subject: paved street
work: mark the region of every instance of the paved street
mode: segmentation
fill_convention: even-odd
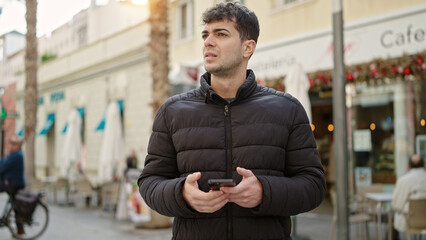
[[[100,239],[105,240],[167,240],[171,239],[171,228],[165,229],[152,230],[136,228],[130,221],[124,221],[114,220],[110,214],[97,208],[73,207],[66,207],[49,204],[50,214],[50,222],[47,231],[38,240],[96,240]],[[330,202],[326,199],[321,206],[311,212],[299,215],[295,220],[296,226],[296,237],[293,237],[294,240],[328,240],[331,226],[332,215]],[[7,228],[0,228],[0,240],[12,240],[11,236]],[[352,225],[351,230],[352,239],[360,239],[360,232],[358,226]],[[376,235],[373,222],[369,226],[370,239],[375,239]],[[3,207],[6,199],[6,194],[0,194],[0,207]],[[382,229],[385,230],[385,225]]]
[[[38,240],[95,240],[99,239],[106,240],[137,240],[167,240],[171,239],[171,228],[158,230],[136,229],[130,221],[123,221],[113,220],[110,214],[99,209],[89,209],[81,207],[60,207],[49,203],[50,217],[49,225],[46,231]],[[0,228],[0,240],[11,240],[12,238],[10,233],[7,228]],[[1,193],[0,202],[0,206],[3,207],[6,199],[5,194]]]

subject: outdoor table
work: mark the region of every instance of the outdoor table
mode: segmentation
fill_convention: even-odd
[[[366,193],[366,198],[373,201],[377,202],[376,206],[376,210],[378,225],[378,240],[383,240],[381,228],[382,218],[381,220],[382,214],[382,207],[383,203],[391,202],[392,200],[393,194],[391,193]],[[392,221],[390,221],[391,217],[392,216],[389,217],[388,226],[388,239],[393,239],[391,238],[392,232]],[[389,212],[389,216],[390,215],[393,213]]]

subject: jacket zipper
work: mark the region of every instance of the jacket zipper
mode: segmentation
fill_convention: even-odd
[[[225,133],[226,155],[226,164],[227,162],[226,171],[226,178],[232,178],[232,143],[231,124],[230,109],[229,105],[225,105],[224,109],[225,119]],[[228,203],[227,208],[227,239],[232,240],[233,238],[233,232],[232,211],[232,205]]]

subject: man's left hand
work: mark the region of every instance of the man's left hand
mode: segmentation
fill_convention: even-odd
[[[262,196],[263,190],[262,186],[260,182],[251,170],[245,169],[237,166],[237,171],[239,175],[243,176],[242,180],[237,186],[233,187],[222,187],[219,189],[225,193],[229,194],[229,202],[233,202],[242,207],[249,208],[253,208],[258,206],[262,201]]]

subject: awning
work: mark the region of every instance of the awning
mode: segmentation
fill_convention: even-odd
[[[45,135],[47,134],[53,125],[55,121],[55,113],[52,113],[48,115],[45,123],[42,129],[39,133],[40,136]]]
[[[85,109],[84,107],[83,107],[79,108],[77,108],[77,110],[79,113],[82,119],[83,117],[84,119]],[[67,121],[61,132],[61,134],[65,134],[68,128],[68,121]]]
[[[104,113],[104,115],[99,123],[96,128],[95,131],[103,131],[105,128],[106,115]],[[119,107],[120,113],[121,115],[123,112],[124,104],[124,100],[118,100],[117,102]]]
[[[22,127],[16,135],[18,138],[22,138],[24,134],[24,128]]]
[[[95,131],[103,131],[105,127],[106,116],[104,115],[103,117],[96,128]]]

